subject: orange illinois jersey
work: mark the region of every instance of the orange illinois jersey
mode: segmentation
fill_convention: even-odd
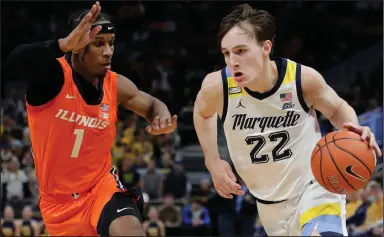
[[[27,103],[28,121],[36,173],[38,178],[40,191],[45,194],[67,194],[85,192],[91,189],[111,168],[111,150],[116,134],[115,124],[117,119],[117,74],[111,71],[107,72],[103,84],[103,98],[101,103],[97,105],[88,105],[82,97],[72,77],[72,69],[64,57],[56,59],[61,63],[64,74],[64,84],[59,94],[51,101],[41,106],[32,106]]]

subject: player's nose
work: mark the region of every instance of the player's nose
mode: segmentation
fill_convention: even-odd
[[[237,68],[239,65],[238,59],[237,61],[236,58],[234,56],[230,56],[229,61],[229,65],[230,63],[231,68]]]
[[[113,51],[111,46],[107,45],[104,49],[103,54],[103,56],[107,57],[111,57],[113,55]]]

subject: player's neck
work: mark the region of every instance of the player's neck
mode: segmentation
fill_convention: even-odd
[[[71,60],[72,66],[72,70],[73,70],[77,73],[83,78],[90,83],[96,88],[97,88],[98,84],[99,78],[98,78],[91,74],[87,72],[87,70],[83,67],[82,66],[79,62],[75,62],[80,59],[71,58],[73,59]]]
[[[268,59],[264,61],[263,70],[261,73],[258,78],[248,85],[247,84],[247,88],[253,91],[260,93],[264,93],[269,91],[274,87],[277,82],[278,78],[278,72],[277,67],[275,62]]]

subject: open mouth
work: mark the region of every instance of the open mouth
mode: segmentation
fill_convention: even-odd
[[[100,65],[103,66],[105,69],[110,70],[111,68],[111,63],[109,62],[110,63],[105,63]]]
[[[242,81],[243,75],[243,73],[241,72],[236,72],[234,75],[234,77],[235,81],[239,81],[238,82]]]
[[[241,72],[236,72],[235,75],[235,77],[239,77],[243,76],[243,73]]]

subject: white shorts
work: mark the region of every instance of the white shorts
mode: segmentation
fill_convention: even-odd
[[[346,203],[346,199],[345,195],[341,195],[330,193],[322,187],[314,180],[313,183],[308,185],[302,189],[303,191],[297,197],[275,204],[264,204],[257,202],[258,211],[261,222],[268,236],[310,236],[315,228],[318,233],[322,233],[333,236],[337,233],[340,235],[347,236],[346,221],[346,211],[345,207]]]

